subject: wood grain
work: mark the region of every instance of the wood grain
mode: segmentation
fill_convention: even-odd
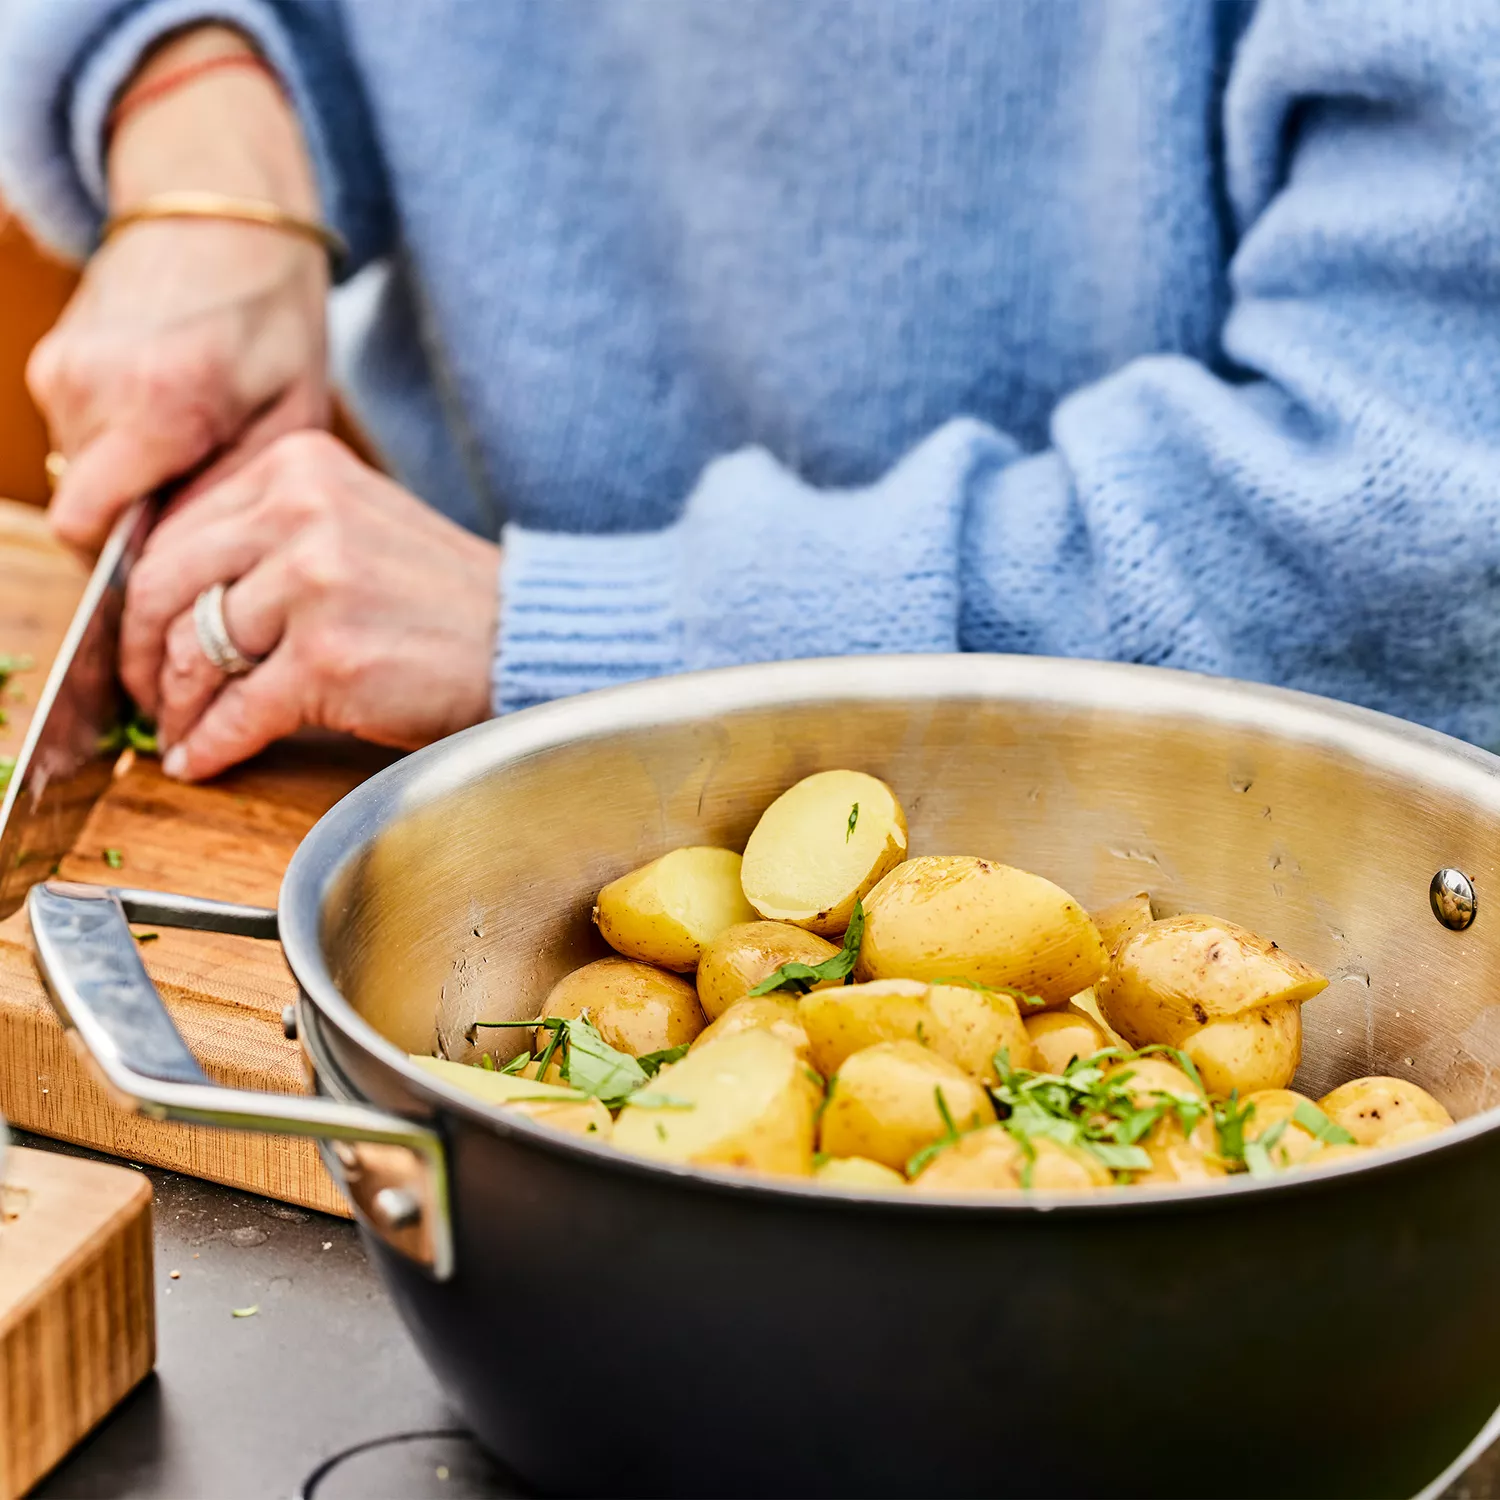
[[[59,872],[67,878],[148,888],[274,906],[282,873],[301,839],[336,800],[390,760],[393,754],[338,737],[303,736],[285,743],[208,786],[186,786],[164,778],[155,760],[127,756]],[[66,1041],[34,970],[24,912],[0,924],[0,1112],[27,1129],[332,1213],[346,1211],[311,1142],[147,1121],[120,1111],[92,1081]],[[142,950],[144,961],[189,1045],[212,1078],[229,1086],[295,1094],[306,1088],[300,1050],[282,1035],[280,1014],[297,992],[277,945],[222,935],[162,929]],[[50,541],[38,513],[0,501],[0,652],[31,653],[40,669],[15,681],[31,700],[60,641],[83,581],[83,570]],[[13,752],[24,730],[29,703],[5,702],[10,724],[0,729],[0,753]],[[118,872],[105,864],[104,850],[119,850],[123,863]]]
[[[140,1172],[45,1152],[12,1148],[0,1197],[0,1500],[13,1500],[33,1486],[151,1370],[155,1357],[150,1181]]]

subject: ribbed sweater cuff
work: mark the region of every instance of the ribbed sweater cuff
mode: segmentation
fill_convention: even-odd
[[[639,534],[585,535],[533,531],[512,524],[505,529],[501,585],[501,624],[492,680],[492,699],[497,712],[512,711],[557,697],[682,670],[682,633],[677,591],[680,528]]]

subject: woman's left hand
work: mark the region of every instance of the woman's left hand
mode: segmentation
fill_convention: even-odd
[[[307,724],[412,749],[490,717],[490,667],[497,629],[499,549],[451,523],[325,434],[307,431],[281,439],[224,482],[163,518],[129,580],[121,648],[121,676],[140,707],[157,718],[167,774],[190,781],[210,777]],[[233,643],[247,658],[265,658],[245,676],[227,679],[208,661],[198,640],[192,612],[197,596],[215,583],[225,583],[224,620]]]

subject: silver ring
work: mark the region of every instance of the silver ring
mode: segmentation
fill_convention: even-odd
[[[259,664],[260,659],[247,657],[234,643],[225,621],[223,602],[226,590],[224,583],[216,583],[197,596],[193,609],[194,626],[200,648],[210,664],[226,676],[232,677],[246,674]]]

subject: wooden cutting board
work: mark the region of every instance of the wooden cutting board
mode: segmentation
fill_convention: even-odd
[[[126,757],[59,874],[72,880],[120,884],[274,906],[284,866],[315,821],[347,791],[395,757],[343,737],[297,738],[207,786],[184,786],[165,779],[154,759]],[[311,1142],[151,1121],[119,1111],[87,1074],[58,1027],[33,964],[24,911],[0,924],[0,1115],[29,1130],[325,1211],[347,1212]],[[213,1080],[234,1087],[296,1093],[306,1089],[299,1049],[282,1035],[280,1015],[297,991],[277,945],[244,938],[162,929],[142,950],[144,961],[189,1045]],[[8,722],[0,728],[0,753],[14,753],[24,735],[30,709],[83,585],[85,570],[50,538],[41,512],[0,500],[0,653],[33,655],[38,669],[14,679],[0,703]],[[118,872],[105,864],[104,850],[119,850],[123,863]]]
[[[11,1149],[0,1186],[0,1500],[22,1496],[149,1373],[156,1357],[150,1183],[143,1173],[37,1150]]]

